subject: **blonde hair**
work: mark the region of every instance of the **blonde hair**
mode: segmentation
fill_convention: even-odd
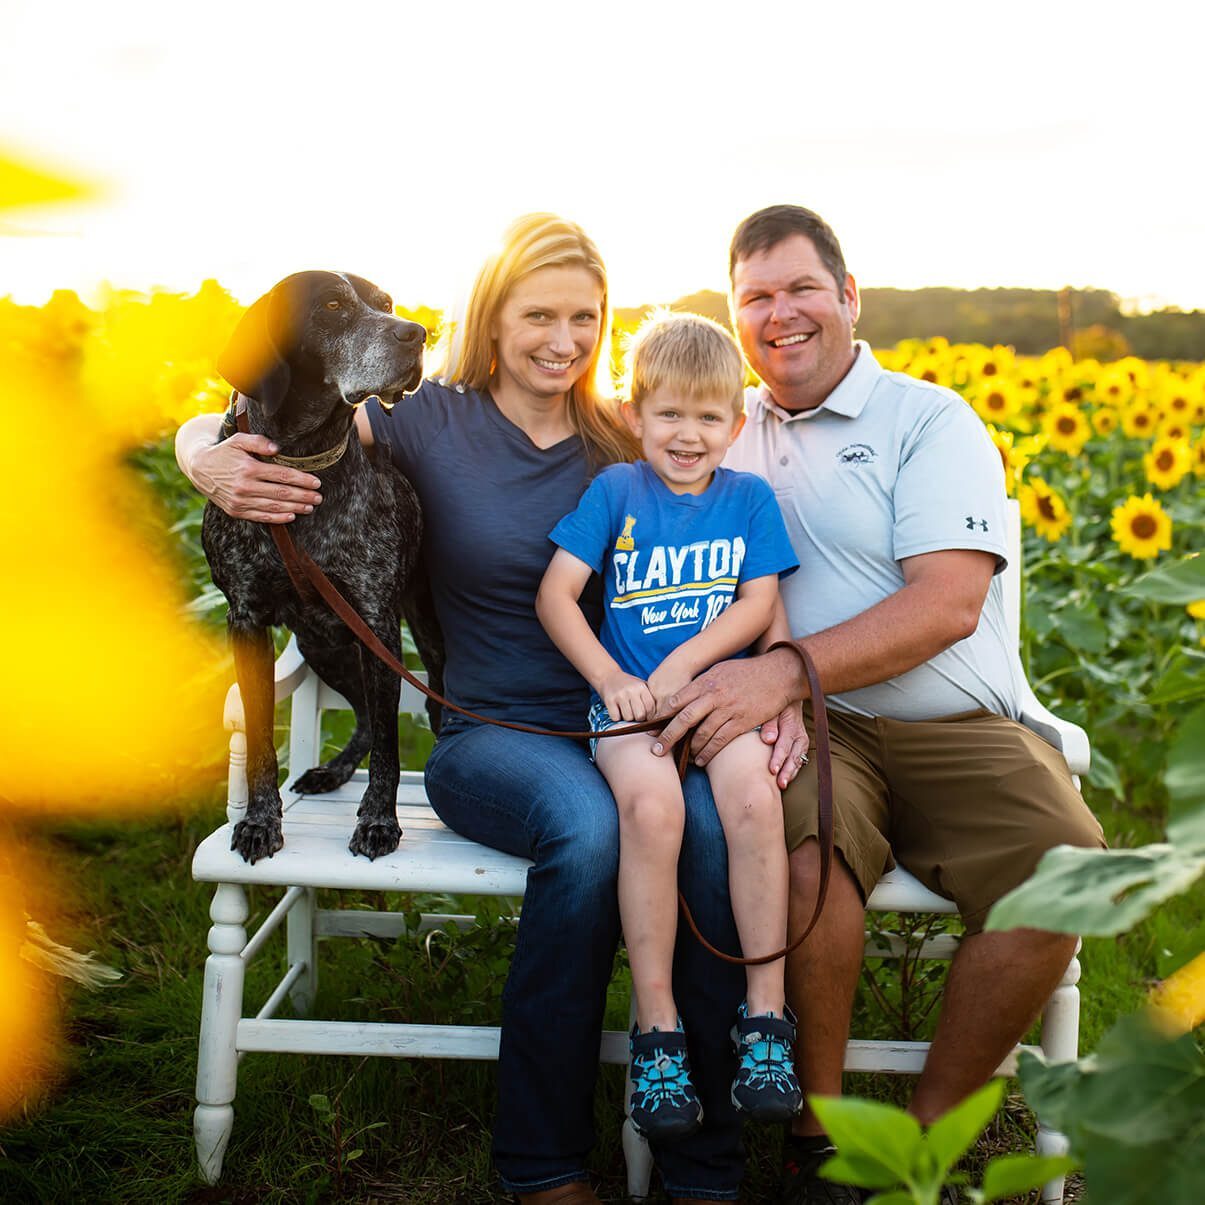
[[[549,213],[533,213],[519,217],[507,229],[497,250],[487,258],[477,275],[462,316],[454,316],[448,324],[441,345],[443,369],[439,374],[474,390],[487,389],[496,363],[496,347],[491,333],[503,303],[517,282],[543,267],[580,266],[596,278],[601,290],[601,314],[598,340],[583,373],[566,394],[568,421],[585,445],[592,464],[636,460],[640,454],[632,435],[620,421],[612,396],[610,376],[610,314],[606,270],[596,246],[578,225]]]
[[[637,331],[628,347],[627,395],[637,407],[650,394],[662,388],[696,401],[720,398],[730,399],[738,416],[743,410],[744,365],[736,342],[724,328],[707,317],[691,313],[673,313],[663,309],[650,315]]]

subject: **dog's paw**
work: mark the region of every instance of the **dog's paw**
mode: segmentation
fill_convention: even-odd
[[[252,865],[258,860],[270,857],[284,845],[280,819],[275,816],[265,821],[245,819],[236,824],[232,834],[231,849],[241,854],[244,860]]]
[[[336,789],[348,781],[354,772],[354,766],[345,770],[328,766],[317,766],[303,773],[291,786],[291,790],[300,795],[322,794]]]
[[[396,851],[403,833],[395,817],[383,819],[363,819],[358,822],[349,843],[349,851],[356,855],[362,854],[371,860]]]

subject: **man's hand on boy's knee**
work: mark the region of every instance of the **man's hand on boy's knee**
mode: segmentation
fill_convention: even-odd
[[[664,730],[653,750],[661,757],[691,729],[699,726],[690,747],[696,763],[702,766],[735,737],[775,718],[792,700],[791,685],[799,680],[799,657],[784,649],[754,657],[719,663],[689,683],[669,700],[669,706],[676,713]]]
[[[648,678],[647,685],[655,701],[655,710],[650,714],[657,716],[670,714],[672,710],[669,704],[674,695],[690,682],[692,674],[684,661],[671,653]]]

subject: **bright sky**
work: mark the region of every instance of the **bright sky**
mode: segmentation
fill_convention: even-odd
[[[577,5],[564,0],[350,0],[317,6],[247,1],[108,0],[103,4],[0,0],[0,150],[92,179],[106,189],[102,202],[12,212],[0,230],[0,293],[39,303],[57,286],[89,292],[104,278],[121,287],[190,289],[214,275],[247,302],[290,271],[317,266],[366,274],[407,304],[446,305],[509,219],[529,209],[553,210],[581,222],[603,249],[618,304],[666,301],[696,289],[725,287],[726,243],[737,220],[762,205],[787,200],[814,207],[833,224],[862,286],[1101,286],[1136,304],[1205,308],[1205,222],[1200,55],[1205,23],[1200,7],[1159,0],[1123,5],[1018,1],[1007,3],[741,3],[725,7],[647,0]]]

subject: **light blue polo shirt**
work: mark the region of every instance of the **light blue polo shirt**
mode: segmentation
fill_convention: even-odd
[[[999,570],[1005,564],[1005,492],[1001,459],[976,413],[954,392],[880,367],[868,345],[859,340],[854,366],[819,408],[794,414],[775,405],[765,386],[747,391],[748,421],[724,461],[726,467],[759,473],[771,483],[801,568],[781,585],[793,635],[801,637],[832,627],[873,606],[904,586],[901,559],[944,549],[976,549],[994,554],[998,562],[976,633],[893,680],[828,697],[838,710],[905,720],[929,719],[980,708],[1017,719],[1019,686],[1015,676],[1015,650],[1009,648]]]

